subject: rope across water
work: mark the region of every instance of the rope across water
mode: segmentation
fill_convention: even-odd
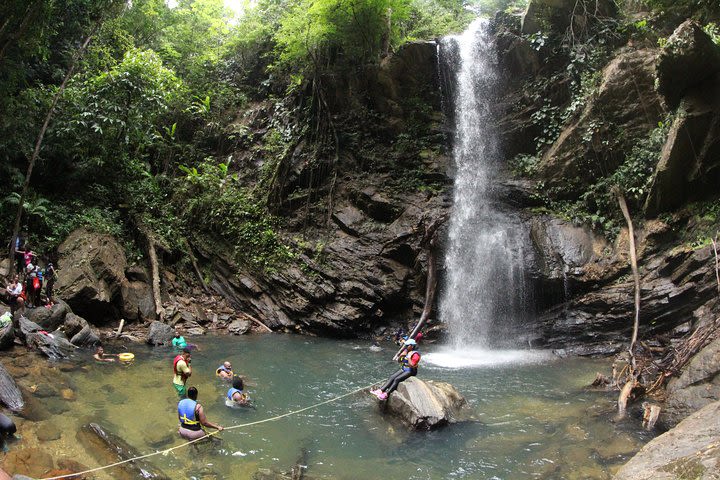
[[[173,451],[186,447],[192,444],[216,435],[221,432],[216,430],[203,437],[183,443],[179,445],[162,450],[138,456],[107,465],[79,472],[63,475],[51,477],[47,477],[39,480],[57,480],[64,479],[96,472],[112,468],[135,461],[144,459],[159,455],[166,455]],[[361,387],[339,396],[296,410],[280,415],[261,420],[228,427],[221,430],[227,431],[275,421],[310,410],[334,402],[352,395],[358,392],[368,389],[379,382],[376,381],[366,386]]]

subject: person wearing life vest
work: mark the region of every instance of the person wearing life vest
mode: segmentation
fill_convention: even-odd
[[[233,375],[232,366],[229,361],[225,361],[223,364],[216,369],[216,376],[217,376],[224,380],[228,380],[228,381],[233,379]]]
[[[184,348],[182,353],[178,355],[174,358],[173,365],[174,376],[173,381],[173,385],[179,397],[183,398],[187,395],[186,382],[188,378],[192,375],[191,358],[191,353],[188,348]]]
[[[404,343],[404,348],[399,358],[401,366],[400,370],[392,375],[383,387],[375,390],[370,391],[381,400],[386,400],[391,393],[396,390],[400,383],[410,377],[417,375],[417,367],[421,357],[420,353],[416,350],[417,344],[414,339],[407,339]]]
[[[202,427],[208,427],[223,431],[223,427],[208,420],[205,415],[203,408],[197,401],[198,391],[196,387],[190,387],[187,391],[187,398],[182,399],[178,402],[177,411],[178,409],[179,428],[178,432],[180,436],[188,440],[193,440],[204,437],[206,434]]]
[[[228,390],[227,395],[228,400],[233,404],[227,403],[230,405],[234,404],[243,406],[248,404],[248,396],[243,392],[244,384],[242,378],[238,376],[234,376],[232,380],[232,387]]]

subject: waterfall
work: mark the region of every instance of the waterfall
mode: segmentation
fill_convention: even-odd
[[[487,20],[477,18],[462,35],[443,38],[440,45],[441,67],[452,71],[445,93],[448,98],[455,128],[453,151],[455,173],[453,207],[449,225],[449,235],[445,261],[445,272],[439,305],[439,318],[447,325],[451,345],[466,351],[469,346],[485,349],[512,345],[513,329],[529,312],[525,280],[523,227],[519,218],[502,205],[498,198],[497,184],[502,158],[493,108],[496,103],[500,79],[497,70],[497,58]]]

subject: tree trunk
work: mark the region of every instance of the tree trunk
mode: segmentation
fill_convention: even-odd
[[[37,139],[34,150],[29,162],[28,168],[21,192],[14,223],[12,239],[10,249],[9,258],[13,261],[15,252],[15,244],[14,240],[19,234],[24,202],[26,197],[33,169],[38,158],[44,137],[58,102],[64,91],[68,82],[72,76],[79,60],[82,58],[92,38],[102,22],[98,21],[92,30],[76,53],[74,58],[61,84],[53,98],[51,105]]]
[[[637,341],[639,326],[640,302],[640,279],[638,269],[633,224],[629,212],[626,201],[623,195],[619,191],[617,192],[618,201],[628,227],[629,247],[629,251],[634,282],[635,290],[634,295],[635,311],[634,316],[633,331],[629,349],[632,361],[633,368],[635,367],[634,356],[634,348]]]

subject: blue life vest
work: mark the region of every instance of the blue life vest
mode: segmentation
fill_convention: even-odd
[[[200,430],[201,426],[195,415],[195,410],[197,405],[196,401],[187,398],[182,400],[178,403],[178,415],[180,423],[180,426],[189,430]]]
[[[231,374],[233,373],[231,369],[228,369],[222,365],[216,369],[216,375],[219,376],[220,376],[220,372],[223,372]]]
[[[410,365],[408,357],[412,357],[416,352],[420,357],[420,352],[416,350],[412,350],[410,353],[402,357],[402,370],[405,372],[417,372],[417,366],[420,362],[420,358],[418,359],[418,363],[413,367]]]
[[[233,397],[235,393],[239,393],[242,395],[244,395],[242,390],[237,389],[233,387],[228,390],[227,395],[228,399],[233,400],[234,400]]]

